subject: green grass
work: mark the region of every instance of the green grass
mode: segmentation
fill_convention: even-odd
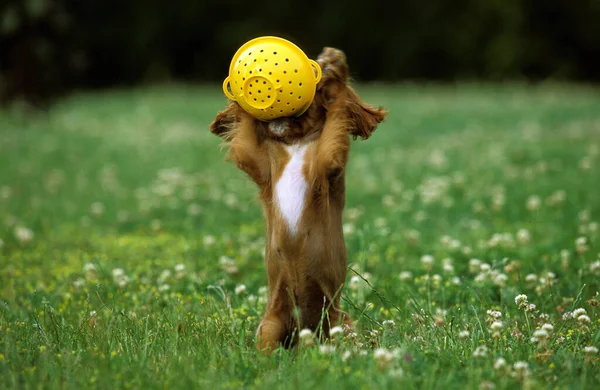
[[[207,125],[226,102],[217,88],[175,86],[79,95],[62,101],[46,113],[33,113],[16,106],[0,114],[0,388],[344,388],[408,388],[431,389],[492,388],[596,388],[600,380],[600,355],[588,347],[600,347],[600,249],[600,91],[559,84],[535,87],[462,85],[455,87],[391,86],[359,87],[364,100],[389,108],[389,118],[367,142],[354,142],[347,173],[346,240],[351,264],[342,306],[356,319],[356,333],[332,341],[335,351],[315,345],[262,357],[253,347],[254,332],[264,308],[264,227],[253,184],[225,158],[218,139],[208,132]],[[535,310],[519,309],[514,297],[525,293]],[[500,311],[502,326],[493,325],[488,310]],[[554,329],[539,332],[545,323]]]

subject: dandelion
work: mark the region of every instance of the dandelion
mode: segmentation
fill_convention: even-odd
[[[494,369],[499,370],[504,369],[507,365],[507,363],[505,359],[501,357],[499,358],[497,358],[494,363]]]
[[[409,271],[402,271],[399,275],[399,279],[402,281],[406,281],[412,279],[413,274]]]
[[[384,348],[378,348],[373,352],[373,357],[376,362],[379,369],[383,371],[387,369],[394,361],[396,357],[395,354]]]
[[[599,350],[597,347],[593,346],[587,346],[585,347],[584,348],[584,353],[587,355],[593,355],[598,354]]]
[[[470,334],[468,330],[462,330],[458,333],[458,337],[462,339],[464,339],[468,338]]]
[[[247,290],[246,286],[244,284],[240,284],[235,287],[235,294],[238,295],[245,294]]]
[[[482,345],[482,346],[477,347],[473,353],[473,356],[477,358],[485,358],[487,354],[488,350],[488,348],[487,347]]]
[[[420,260],[426,270],[430,270],[432,267],[434,260],[433,256],[429,255],[423,255]]]
[[[33,240],[34,234],[32,230],[25,227],[16,227],[14,230],[14,236],[17,241],[18,241],[22,244],[27,244]]]
[[[302,329],[299,333],[299,338],[302,344],[306,346],[310,346],[314,344],[314,338],[313,333],[310,329],[304,328],[306,329]]]

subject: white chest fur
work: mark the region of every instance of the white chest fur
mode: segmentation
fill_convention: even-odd
[[[275,193],[280,211],[289,228],[291,235],[296,235],[298,228],[298,224],[302,214],[304,206],[305,195],[307,187],[307,183],[303,173],[304,157],[308,144],[303,145],[296,145],[286,146],[286,149],[290,156],[290,159],[285,167],[282,175],[276,184]]]

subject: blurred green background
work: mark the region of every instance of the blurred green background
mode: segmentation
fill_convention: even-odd
[[[436,81],[473,80],[560,80],[594,82],[600,81],[600,0],[461,0],[345,1],[321,0],[258,2],[231,0],[130,0],[126,1],[40,0],[3,0],[0,6],[0,99],[5,102],[17,98],[40,101],[77,89],[169,81],[210,82],[221,80],[236,49],[247,40],[260,35],[273,34],[293,40],[312,57],[316,57],[323,46],[337,46],[347,53],[353,75],[359,81],[432,80]]]

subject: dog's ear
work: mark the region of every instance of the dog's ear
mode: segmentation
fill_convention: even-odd
[[[235,129],[236,122],[238,121],[238,108],[237,103],[231,102],[226,109],[218,113],[216,117],[213,122],[209,125],[210,131],[214,134],[222,138],[226,141],[230,141],[233,136],[233,132]]]
[[[368,139],[372,133],[385,118],[388,112],[381,106],[376,108],[363,102],[358,95],[352,88],[348,86],[346,97],[347,100],[345,104],[349,121],[348,126],[348,130],[355,140],[359,137],[363,139]]]

